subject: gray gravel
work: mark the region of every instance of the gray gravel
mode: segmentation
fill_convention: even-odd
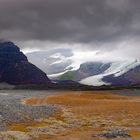
[[[52,91],[40,91],[22,90],[2,90],[0,92],[0,131],[7,130],[6,125],[11,122],[22,122],[26,121],[29,119],[34,119],[32,120],[38,119],[43,117],[47,117],[53,113],[53,112],[57,110],[58,109],[54,106],[50,105],[34,106],[26,105],[21,104],[21,100],[26,98],[35,97],[48,96],[56,93]]]
[[[115,93],[119,95],[126,96],[140,96],[140,89],[130,89],[126,90],[117,90],[112,92]]]
[[[107,132],[101,133],[103,134],[93,135],[93,137],[103,137],[108,139],[121,138],[130,138],[131,137],[127,131],[126,130],[122,130],[121,129],[117,130],[111,130]]]

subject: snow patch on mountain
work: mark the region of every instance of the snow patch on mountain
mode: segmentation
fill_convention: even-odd
[[[98,86],[107,85],[111,85],[111,83],[107,83],[103,81],[102,82],[102,78],[106,75],[103,74],[98,75],[92,76],[91,76],[80,81],[81,85],[82,84],[93,86]]]
[[[50,58],[53,58],[58,59],[58,60],[50,64],[50,66],[53,65],[61,63],[64,63],[68,61],[69,59],[70,61],[69,57],[66,57],[60,53],[57,53],[50,56]]]
[[[59,73],[55,74],[51,74],[47,76],[51,79],[52,79],[56,78],[64,74],[70,70],[66,70],[66,71]]]
[[[136,66],[140,65],[140,62],[137,60],[129,60],[121,62],[116,62],[112,63],[111,67],[106,71],[104,72],[108,75],[114,74],[114,77],[117,77],[125,73],[131,69],[135,68]]]
[[[84,63],[89,61],[93,61],[96,56],[97,58],[97,56],[99,52],[100,51],[77,51],[79,52],[75,51],[74,50],[73,55],[68,59],[70,59],[72,60],[72,64],[67,67],[66,69],[73,68],[70,70],[75,71],[73,70],[77,70],[81,67],[79,66]]]
[[[72,63],[70,57],[73,56],[73,53],[71,49],[63,48],[57,48],[59,49],[55,49],[48,51],[41,51],[29,53],[28,52],[27,56],[30,62],[31,62],[37,66],[49,75],[54,74],[58,74],[66,71],[66,67],[67,67]]]
[[[130,70],[135,68],[136,67],[140,65],[140,61],[136,60],[128,60],[126,61],[118,62],[114,62],[112,63],[110,68],[105,71],[105,72],[98,75],[92,76],[86,78],[81,80],[80,83],[87,85],[99,86],[106,85],[110,85],[111,83],[104,82],[102,79],[106,76],[113,75],[114,77],[118,77],[118,76],[122,75]]]

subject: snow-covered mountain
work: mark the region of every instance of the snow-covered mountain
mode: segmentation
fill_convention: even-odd
[[[126,61],[108,62],[87,62],[83,64],[80,65],[80,68],[74,71],[69,71],[57,77],[60,80],[68,80],[68,79],[80,82],[81,83],[87,85],[99,86],[104,85],[127,85],[140,84],[140,62],[137,60],[124,60]]]
[[[63,49],[59,48],[61,49],[56,49],[48,51],[41,51],[29,53],[26,54],[27,58],[28,56],[29,61],[36,65],[37,66],[49,75],[54,74],[62,73],[63,72],[67,70],[68,70],[72,69],[70,68],[67,69],[68,66],[71,65],[72,62],[71,59],[69,59],[73,54],[72,50],[68,49],[65,49],[61,48]]]
[[[120,85],[135,84],[139,83],[140,80],[140,77],[138,77],[139,80],[136,81],[134,76],[132,76],[132,72],[133,70],[133,75],[137,75],[139,74],[140,76],[140,62],[137,60],[128,60],[126,61],[127,60],[123,61],[115,62],[110,63],[110,67],[106,70],[103,72],[102,73],[91,76],[88,77],[81,80],[80,83],[88,85],[100,86],[103,85]],[[136,70],[137,68],[137,73],[135,72]],[[128,75],[130,76],[126,76],[126,74]]]
[[[77,81],[83,84],[96,86],[107,85],[125,85],[140,84],[140,61],[139,61],[135,59],[128,60],[104,61],[99,60],[87,59],[83,60],[79,59],[80,55],[79,53],[76,57],[75,54],[72,50],[68,49],[55,49],[55,50],[39,52],[29,53],[27,55],[29,60],[43,70],[48,74],[49,78],[57,80],[72,80]],[[98,55],[96,52],[93,55]]]

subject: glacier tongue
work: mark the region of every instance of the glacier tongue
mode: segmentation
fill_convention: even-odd
[[[100,86],[105,85],[109,85],[112,83],[107,83],[102,80],[105,76],[114,75],[114,77],[116,77],[120,76],[125,73],[132,69],[133,69],[139,65],[140,65],[140,61],[136,60],[125,60],[127,61],[123,61],[113,62],[110,67],[110,68],[105,71],[102,73],[98,75],[91,76],[81,80],[80,83],[87,85]]]
[[[139,65],[140,65],[140,62],[137,60],[125,60],[127,61],[117,62],[112,63],[111,67],[106,71],[104,72],[108,75],[109,75],[113,74],[116,78],[117,77],[125,73]]]
[[[103,81],[102,82],[102,78],[106,75],[103,74],[98,75],[92,76],[91,76],[80,81],[81,85],[82,84],[93,86],[100,86],[105,85],[109,85],[112,83],[107,83]]]

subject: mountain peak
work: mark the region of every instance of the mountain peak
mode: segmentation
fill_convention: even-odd
[[[37,84],[46,83],[50,82],[50,81],[44,72],[38,68],[34,65],[29,62],[28,61],[27,57],[20,51],[19,47],[14,44],[13,42],[9,41],[3,41],[5,42],[0,42],[0,82],[6,82],[10,84]]]
[[[13,42],[9,41],[5,42],[1,42],[0,45],[0,63],[4,63],[6,64],[10,63],[14,63],[22,61],[28,61],[26,56],[20,51],[19,47],[14,44]]]

